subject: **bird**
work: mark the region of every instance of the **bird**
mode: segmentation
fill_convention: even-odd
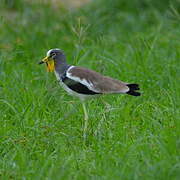
[[[82,67],[71,65],[69,65],[66,61],[66,57],[61,49],[56,48],[54,49],[47,50],[46,57],[42,59],[39,63],[40,64],[46,64],[47,70],[48,72],[52,72],[54,71],[56,77],[60,85],[64,88],[67,93],[80,99],[82,103],[84,114],[84,121],[85,119],[84,125],[83,136],[86,137],[86,133],[88,125],[88,115],[87,110],[85,104],[85,100],[94,97],[96,97],[107,94],[125,94],[133,96],[139,96],[142,94],[136,90],[140,90],[139,85],[140,84],[132,83],[128,83],[106,76],[105,76],[95,71]]]

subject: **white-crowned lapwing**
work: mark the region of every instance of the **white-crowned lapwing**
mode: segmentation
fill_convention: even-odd
[[[85,118],[84,132],[84,136],[85,136],[88,123],[88,115],[84,101],[87,98],[107,94],[126,94],[134,96],[140,96],[140,93],[135,90],[139,90],[139,85],[137,84],[133,84],[124,82],[105,76],[104,76],[97,72],[90,70],[86,68],[66,64],[66,58],[62,50],[58,49],[52,49],[47,52],[47,56],[38,64],[46,63],[47,69],[50,72],[54,71],[57,79],[62,87],[71,95],[77,97],[82,101]]]

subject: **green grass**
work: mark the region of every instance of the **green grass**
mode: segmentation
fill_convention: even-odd
[[[155,180],[174,180],[180,178],[180,47],[180,18],[178,0],[173,4],[169,1],[141,1],[135,0],[131,3],[124,0],[111,2],[106,0],[94,2],[83,7],[69,11],[60,5],[54,9],[50,4],[30,3],[30,1],[10,1],[4,0],[0,10],[0,179],[24,179],[28,180],[37,179],[90,179]],[[137,97],[118,95],[107,96],[87,102],[90,119],[86,145],[84,144],[82,135],[83,113],[81,103],[76,99],[67,95],[59,86],[53,73],[47,73],[44,67],[36,64],[45,56],[46,50],[57,47],[63,49],[70,64],[84,66],[115,78],[134,83],[139,83],[141,87],[142,97]]]

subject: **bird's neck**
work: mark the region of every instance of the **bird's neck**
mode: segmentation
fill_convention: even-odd
[[[66,61],[55,61],[55,69],[56,73],[60,74],[58,75],[63,75],[70,66],[70,65],[67,64]]]

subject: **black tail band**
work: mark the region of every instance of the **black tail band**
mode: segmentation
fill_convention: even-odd
[[[140,90],[139,85],[137,84],[127,84],[128,88],[129,86],[129,91],[126,93],[133,96],[140,96],[141,94],[142,93],[136,92],[136,90]]]

